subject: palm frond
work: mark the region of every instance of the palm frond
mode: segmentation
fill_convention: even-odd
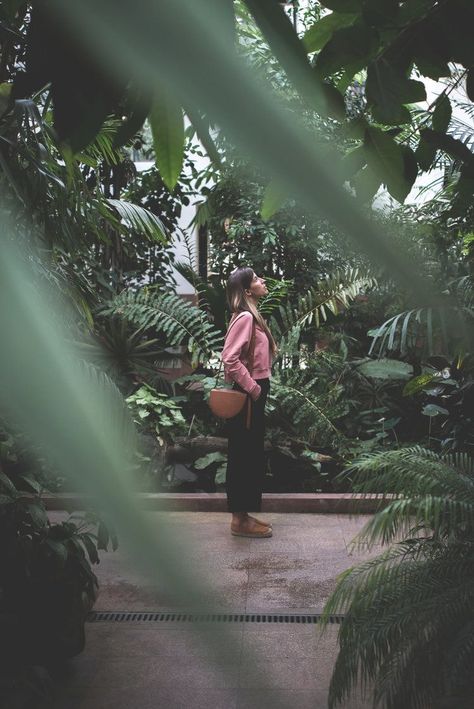
[[[209,284],[205,279],[201,277],[192,264],[179,261],[174,264],[174,268],[192,285],[195,290],[198,297],[198,301],[205,306],[209,306],[207,295],[209,288]]]
[[[407,354],[410,350],[418,350],[429,356],[438,353],[448,353],[453,342],[468,337],[468,333],[466,321],[474,316],[472,308],[454,304],[452,305],[425,307],[402,312],[390,318],[372,333],[373,339],[368,355],[376,354],[379,358],[389,352],[399,352],[402,356]]]
[[[456,298],[460,304],[470,311],[474,312],[474,278],[470,274],[459,278],[450,283],[450,287]]]
[[[78,155],[78,159],[88,164],[91,160],[96,163],[104,162],[111,165],[116,165],[123,161],[124,157],[123,152],[114,147],[114,138],[122,123],[119,119],[109,118],[104,124],[99,132],[94,139],[93,142]]]
[[[161,370],[175,365],[179,367],[180,361],[177,355],[169,352],[155,339],[144,336],[142,328],[132,330],[127,322],[121,318],[110,317],[103,322],[98,318],[88,338],[75,343],[78,352],[83,354],[88,361],[97,366],[114,380],[123,391],[128,391],[135,386],[137,378],[144,379],[156,389],[164,393],[173,394],[173,388],[172,383],[165,379]]]
[[[113,209],[108,211],[116,211],[127,227],[140,233],[152,241],[157,241],[163,243],[168,243],[168,237],[166,228],[160,219],[150,211],[139,205],[134,204],[128,201],[109,198],[105,200],[107,206]]]

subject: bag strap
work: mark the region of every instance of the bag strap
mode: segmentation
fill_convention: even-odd
[[[255,349],[256,329],[255,321],[253,318],[253,323],[251,340],[249,345],[248,358],[248,368],[251,375],[253,374],[254,354]],[[247,394],[246,428],[250,429],[251,425],[252,409],[252,400],[249,394]]]
[[[253,318],[252,327],[252,333],[248,351],[248,369],[251,376],[253,372],[254,361],[254,357],[256,340],[256,326],[255,321]]]
[[[252,333],[248,351],[248,365],[249,373],[252,374],[254,359],[256,332],[255,320],[252,315]],[[230,323],[226,333],[226,337],[227,337],[232,327],[238,319],[240,314],[238,316],[232,319]],[[218,386],[218,382],[220,375],[223,363],[222,357],[216,377],[216,389]]]

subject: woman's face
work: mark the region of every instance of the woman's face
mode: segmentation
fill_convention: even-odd
[[[265,279],[258,276],[254,273],[252,281],[249,288],[246,290],[247,294],[258,300],[259,299],[268,293],[268,289],[265,284]]]

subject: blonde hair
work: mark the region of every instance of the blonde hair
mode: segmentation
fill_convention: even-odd
[[[234,318],[236,314],[247,311],[251,313],[255,321],[264,331],[268,338],[272,354],[275,355],[277,351],[277,345],[262,315],[258,310],[251,298],[246,294],[246,290],[250,288],[254,275],[253,269],[249,267],[239,267],[232,272],[227,281],[227,297],[229,306]]]

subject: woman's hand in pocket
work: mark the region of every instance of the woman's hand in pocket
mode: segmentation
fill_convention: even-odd
[[[258,384],[251,390],[250,395],[253,402],[257,401],[261,394],[262,389],[261,388]]]

